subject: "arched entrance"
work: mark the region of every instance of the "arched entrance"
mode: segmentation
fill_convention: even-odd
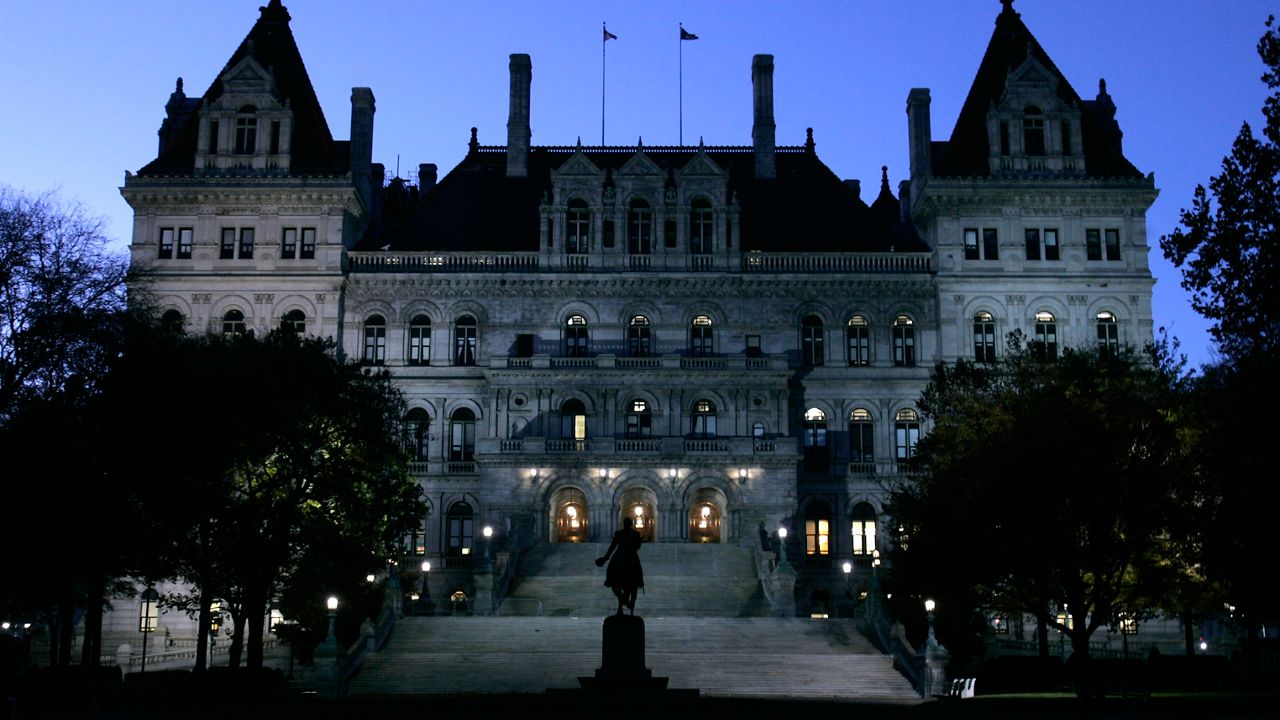
[[[640,533],[643,541],[652,543],[656,538],[656,528],[658,520],[656,510],[656,497],[650,489],[641,487],[628,490],[622,496],[618,526],[622,528],[622,519],[628,517],[633,520],[635,530]]]
[[[579,543],[588,541],[588,505],[585,493],[580,488],[562,488],[555,494],[552,505],[554,527],[552,541],[564,543]]]
[[[724,509],[723,494],[712,488],[702,488],[694,493],[689,515],[689,538],[692,543],[721,543],[721,522]]]

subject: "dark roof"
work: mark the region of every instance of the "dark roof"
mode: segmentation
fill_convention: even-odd
[[[1012,0],[1004,0],[1005,6],[996,19],[994,31],[949,141],[932,143],[932,169],[935,176],[985,176],[990,174],[988,162],[989,148],[986,122],[989,108],[1002,97],[1009,73],[1022,65],[1030,55],[1058,78],[1058,96],[1066,105],[1079,107],[1081,111],[1082,139],[1087,175],[1095,177],[1142,177],[1141,173],[1125,158],[1119,148],[1119,131],[1114,122],[1114,106],[1103,89],[1096,102],[1082,100],[1012,8]]]
[[[387,216],[374,223],[357,249],[469,251],[539,251],[539,207],[551,187],[551,172],[579,152],[605,173],[615,173],[640,150],[666,175],[689,164],[701,152],[728,174],[728,186],[740,202],[740,237],[731,238],[743,250],[832,252],[927,251],[927,246],[906,226],[895,227],[880,218],[807,147],[778,147],[776,151],[776,179],[759,181],[754,178],[754,156],[751,147],[532,147],[526,179],[506,177],[506,147],[473,145],[466,158],[400,217]],[[655,231],[655,242],[661,242],[661,229]]]
[[[206,107],[223,94],[222,75],[249,56],[272,76],[280,102],[288,103],[293,112],[291,156],[291,174],[321,174],[346,173],[349,161],[349,143],[334,141],[289,26],[290,15],[280,0],[270,0],[267,6],[260,8],[260,17],[229,59],[200,100],[198,108]],[[184,125],[176,130],[160,156],[139,170],[139,175],[181,174],[193,171],[198,128],[193,112],[184,117]]]

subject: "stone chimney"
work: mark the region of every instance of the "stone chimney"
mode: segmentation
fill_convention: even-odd
[[[510,55],[510,89],[507,152],[507,177],[526,177],[528,172],[528,159],[531,134],[530,117],[531,60],[528,54],[517,53]]]
[[[424,193],[434,187],[437,181],[437,177],[438,169],[436,164],[432,163],[423,163],[419,165],[418,180],[419,191]]]
[[[755,174],[757,179],[771,179],[776,177],[776,150],[774,112],[773,73],[774,67],[772,55],[758,54],[753,57],[752,69],[754,109],[752,135],[755,165]]]
[[[372,153],[375,100],[371,89],[366,87],[354,87],[351,96],[350,167],[353,183],[365,204],[365,208],[370,208],[372,200]]]
[[[907,103],[909,145],[910,201],[902,203],[904,213],[909,216],[923,189],[924,184],[931,175],[931,153],[930,94],[928,88],[914,88],[909,92]]]

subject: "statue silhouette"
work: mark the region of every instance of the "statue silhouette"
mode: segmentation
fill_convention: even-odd
[[[615,532],[611,543],[605,555],[595,561],[598,567],[609,561],[604,585],[611,588],[618,600],[618,608],[617,615],[623,615],[624,606],[630,609],[633,617],[638,590],[643,587],[643,571],[638,555],[642,542],[641,535],[635,530],[632,518],[626,516],[623,520],[623,528]]]

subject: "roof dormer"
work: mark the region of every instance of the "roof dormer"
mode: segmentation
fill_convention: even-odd
[[[293,111],[288,100],[282,101],[272,73],[257,62],[250,52],[220,75],[222,94],[206,104],[200,113],[195,168],[197,173],[212,174],[286,174],[290,171],[293,128]]]
[[[993,102],[987,114],[987,124],[990,171],[992,175],[1061,175],[1084,174],[1084,161],[1081,139],[1081,112],[1077,104],[1064,100],[1060,88],[1061,81],[1057,73],[1046,68],[1029,49],[1026,60],[1008,74],[1001,98]]]

